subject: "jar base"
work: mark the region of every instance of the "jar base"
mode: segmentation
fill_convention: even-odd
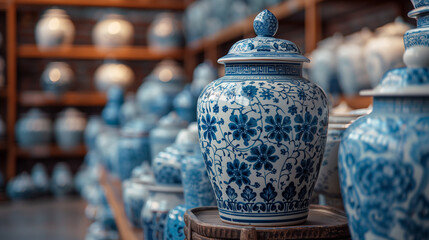
[[[306,222],[308,215],[308,210],[298,213],[281,215],[277,213],[275,216],[249,216],[245,214],[241,215],[242,216],[232,214],[228,214],[219,212],[220,218],[224,223],[235,225],[248,226],[266,227],[285,226],[298,225],[302,223]]]

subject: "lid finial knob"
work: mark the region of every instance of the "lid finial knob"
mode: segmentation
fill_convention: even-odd
[[[253,25],[255,33],[259,36],[269,37],[273,37],[276,33],[278,29],[278,21],[274,14],[270,12],[271,11],[265,9],[256,16],[254,20]]]

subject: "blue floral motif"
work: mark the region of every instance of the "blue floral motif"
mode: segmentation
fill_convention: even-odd
[[[403,239],[416,240],[427,239],[429,235],[429,229],[425,226],[418,224],[414,221],[411,219],[406,218],[408,219],[399,219],[399,223],[407,230],[404,233]]]
[[[219,113],[219,106],[217,103],[213,108],[213,112],[215,113]]]
[[[218,199],[222,200],[222,194],[223,196],[222,192],[216,183],[212,184],[214,185],[214,191],[217,198]]]
[[[297,132],[296,139],[294,140],[299,140],[302,138],[303,141],[309,143],[307,142],[312,142],[317,131],[317,126],[318,120],[317,116],[312,116],[308,111],[305,115],[305,119],[300,115],[296,115],[294,121],[299,124],[294,126],[295,130]]]
[[[240,163],[238,159],[234,159],[233,163],[229,162],[227,164],[227,173],[230,178],[228,184],[235,182],[241,189],[242,184],[249,185],[250,181],[249,177],[251,172],[250,172],[248,164],[247,164],[243,162]]]
[[[202,124],[201,123],[201,128],[204,132],[203,134],[204,138],[208,140],[210,143],[212,140],[216,140],[216,134],[217,130],[216,125],[216,118],[214,117],[212,117],[208,114],[206,114],[206,118],[202,118],[201,120]]]
[[[267,138],[274,139],[278,142],[281,142],[282,140],[286,141],[290,141],[290,138],[288,134],[292,131],[290,130],[292,130],[290,117],[286,116],[283,118],[280,114],[276,114],[274,118],[272,116],[268,116],[265,121],[268,124],[264,127],[265,131],[269,133]]]
[[[257,92],[257,88],[255,86],[251,85],[248,85],[242,88],[242,95],[249,98],[251,100],[255,97]]]
[[[380,158],[375,162],[371,159],[362,159],[356,166],[356,183],[362,193],[368,196],[376,198],[381,198],[387,202],[393,201],[402,202],[406,200],[410,192],[414,190],[416,184],[413,179],[408,176],[413,176],[413,171],[412,166],[395,160],[389,160]]]
[[[296,174],[295,178],[299,178],[300,185],[305,179],[305,182],[308,182],[309,180],[310,175],[313,173],[314,169],[313,161],[310,159],[306,159],[308,160],[303,159],[300,164],[301,165],[296,168]]]
[[[305,102],[306,98],[306,94],[304,90],[302,89],[298,89],[298,96],[300,100],[304,100]]]
[[[295,185],[293,181],[292,180],[282,193],[282,196],[288,201],[292,200],[295,196],[296,194],[296,189]]]
[[[301,200],[303,200],[305,197],[307,193],[307,185],[304,185],[304,188],[303,186],[298,194],[298,198]]]
[[[289,106],[288,111],[288,113],[292,114],[290,115],[295,115],[297,112],[297,106],[293,105],[291,106]]]
[[[241,196],[245,201],[249,202],[254,201],[257,195],[253,190],[253,189],[248,186],[246,186],[241,194]]]
[[[274,97],[274,95],[271,91],[267,89],[263,89],[260,95],[261,98],[263,98],[263,100],[269,100]]]
[[[226,193],[229,199],[233,201],[234,200],[238,197],[238,196],[234,189],[230,186],[228,186],[226,190]]]
[[[274,188],[272,184],[273,183],[268,183],[266,187],[264,188],[260,194],[260,195],[264,201],[268,203],[273,201],[276,198],[277,194],[277,193]]]
[[[253,118],[248,119],[250,118],[246,115],[242,114],[239,116],[235,115],[231,115],[230,119],[231,123],[228,125],[231,131],[233,131],[232,135],[235,140],[239,140],[243,139],[245,147],[249,145],[249,142],[248,142],[251,138],[257,134],[255,127],[257,127],[257,121]]]
[[[263,166],[265,170],[269,171],[273,170],[273,166],[271,162],[275,162],[280,158],[277,156],[272,154],[276,153],[275,152],[275,148],[272,146],[268,146],[264,144],[263,144],[259,147],[252,147],[250,152],[253,154],[245,159],[250,162],[254,162],[253,167],[254,170],[260,170]]]
[[[222,109],[223,112],[228,112],[228,108],[229,110],[228,106],[223,106]]]

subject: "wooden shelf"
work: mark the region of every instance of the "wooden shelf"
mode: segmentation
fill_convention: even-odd
[[[37,91],[28,91],[20,93],[18,101],[21,106],[32,107],[55,106],[85,106],[90,107],[94,106],[96,107],[105,105],[107,101],[105,94],[100,92],[67,92],[63,94],[58,96],[54,94]]]
[[[120,180],[109,175],[107,171],[103,169],[100,179],[100,183],[105,192],[108,203],[112,210],[114,215],[116,224],[118,228],[121,239],[133,240],[137,240],[142,239],[143,233],[141,229],[134,228],[128,220],[126,216],[123,204],[122,195],[122,186]]]
[[[66,5],[70,6],[91,7],[112,7],[129,8],[152,9],[159,9],[180,10],[184,10],[187,6],[184,0],[128,0],[15,0],[16,5],[42,5],[51,6]]]
[[[238,38],[241,38],[253,32],[253,23],[254,19],[257,14],[255,13],[244,19],[233,24],[223,29],[216,33],[211,35],[195,41],[188,44],[188,48],[193,51],[199,52],[204,50],[204,49],[214,45],[219,45]],[[289,0],[283,2],[279,4],[268,8],[269,12],[270,11],[280,20],[300,11],[304,10],[306,0]]]
[[[27,148],[23,148],[17,147],[17,151],[16,152],[18,157],[27,158],[57,158],[55,157],[62,158],[72,158],[76,157],[77,158],[84,157],[87,151],[86,152],[86,147],[83,145],[77,147],[69,150],[64,150],[60,148],[56,145],[48,145],[46,146],[40,146]]]
[[[184,49],[179,49],[173,50],[163,53],[155,52],[147,47],[133,46],[101,49],[91,45],[79,45],[47,49],[42,51],[35,45],[26,44],[18,47],[17,54],[19,58],[51,58],[74,59],[106,59],[129,60],[162,60],[167,58],[180,60],[184,58]]]
[[[340,102],[346,102],[348,106],[354,109],[366,108],[370,106],[371,105],[373,101],[373,97],[369,96],[346,96],[344,95],[340,97]]]

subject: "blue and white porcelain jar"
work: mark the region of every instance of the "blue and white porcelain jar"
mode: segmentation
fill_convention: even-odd
[[[117,144],[118,157],[116,159],[114,168],[117,170],[117,175],[122,181],[131,177],[132,170],[136,167],[143,164],[145,161],[148,166],[151,162],[150,146],[149,139],[149,133],[156,125],[155,119],[151,118],[146,118],[140,117],[126,124],[121,130],[119,138]]]
[[[360,92],[362,95],[373,96],[373,113],[358,119],[345,131],[339,150],[339,160],[340,182],[345,208],[348,216],[349,226],[353,239],[426,239],[429,235],[429,219],[427,214],[429,207],[429,144],[429,64],[416,68],[412,68],[406,63],[408,68],[393,69],[386,73],[379,86],[372,90]]]
[[[147,187],[149,185],[153,185],[154,181],[154,178],[152,174],[146,174],[146,175],[136,178],[129,179],[124,181],[122,185],[123,185],[123,199],[125,212],[127,217],[134,227],[138,228],[142,228],[141,217],[141,212],[146,201],[149,196],[149,193]]]
[[[77,147],[83,143],[83,137],[86,125],[86,119],[83,113],[78,110],[74,108],[68,108],[61,112],[58,117],[55,121],[54,125],[54,129],[56,141],[59,147],[64,150],[72,150]]]
[[[41,85],[44,91],[53,93],[57,95],[61,95],[61,94],[69,89],[74,79],[74,74],[72,69],[68,63],[64,62],[50,62],[46,67],[41,77]]]
[[[423,4],[427,5],[419,7],[408,13],[408,17],[416,18],[418,27],[410,30],[405,33],[404,38],[405,52],[403,56],[403,60],[408,67],[416,68],[429,65],[429,3],[422,3],[425,1],[414,1],[419,3],[418,5]]]
[[[52,175],[51,184],[51,190],[53,194],[57,197],[62,197],[71,194],[73,190],[73,179],[72,174],[68,165],[64,163],[60,162],[55,165]]]
[[[23,117],[18,120],[15,127],[15,131],[18,145],[21,147],[32,147],[36,146],[49,144],[51,140],[52,130],[52,123],[50,119],[42,112],[38,108],[33,108]]]
[[[87,148],[87,149],[92,150],[96,149],[96,139],[99,134],[102,130],[104,123],[100,116],[99,116],[94,115],[89,117],[86,127],[84,131],[84,141]]]
[[[236,224],[273,226],[298,224],[306,221],[309,203],[318,174],[325,146],[328,120],[327,98],[322,89],[315,84],[302,77],[302,64],[308,60],[292,42],[271,37],[276,33],[278,26],[277,18],[269,10],[264,10],[254,19],[254,27],[257,37],[239,41],[232,46],[228,54],[217,61],[225,64],[225,76],[209,84],[202,93],[198,101],[198,118],[200,143],[209,176],[216,195],[220,216],[223,221]]]
[[[141,214],[143,227],[144,237],[145,240],[155,240],[164,239],[164,231],[166,219],[169,211],[176,206],[183,203],[183,188],[179,185],[151,185],[153,186],[148,186],[148,188],[150,195],[146,202]]]
[[[49,178],[45,167],[42,163],[38,163],[32,167],[31,176],[37,195],[44,195],[49,192]]]
[[[217,70],[212,64],[209,60],[205,60],[204,62],[198,65],[195,69],[193,73],[193,77],[191,86],[191,90],[193,94],[196,98],[198,98],[204,88],[210,83],[217,78]]]
[[[196,121],[196,113],[197,97],[193,95],[189,84],[174,98],[173,103],[174,109],[175,111],[182,119],[188,121],[186,122],[191,122]]]
[[[164,150],[175,142],[177,136],[181,129],[185,128],[187,124],[184,120],[179,117],[175,112],[170,112],[170,114],[161,118],[159,122],[157,127],[153,129],[150,133],[150,138],[151,154],[153,160],[160,152]]]
[[[147,36],[150,49],[159,52],[164,52],[178,48],[180,48],[183,44],[183,38],[184,40],[182,29],[181,22],[177,19],[175,14],[171,13],[159,13],[155,18],[149,27]]]

